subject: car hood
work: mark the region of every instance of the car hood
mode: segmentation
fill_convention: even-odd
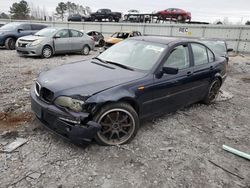
[[[106,39],[105,42],[113,44],[115,44],[119,42],[123,41],[123,39],[110,37],[111,38]]]
[[[90,96],[100,92],[118,85],[138,79],[144,77],[146,73],[139,72],[137,71],[133,71],[121,68],[114,65],[108,64],[107,65],[102,63],[97,60],[89,60],[87,61],[82,61],[64,65],[58,67],[50,70],[46,72],[41,73],[37,80],[40,85],[54,92],[54,97],[61,95],[74,96],[72,95]]]
[[[29,36],[20,37],[19,39],[21,40],[34,41],[39,39],[43,39],[46,37],[32,35],[27,35]]]

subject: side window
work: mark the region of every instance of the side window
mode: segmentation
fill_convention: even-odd
[[[70,30],[71,34],[71,37],[81,37],[82,36],[81,33],[75,30]]]
[[[56,35],[57,37],[62,38],[68,38],[69,37],[69,33],[68,29],[66,29],[59,31]]]
[[[214,54],[210,51],[212,50],[207,49],[209,62],[210,63],[215,61],[215,59]]]
[[[172,51],[170,55],[164,65],[164,67],[171,67],[175,68],[182,69],[186,68],[190,66],[189,55],[188,46],[184,45],[180,45],[180,46],[175,47]]]
[[[192,43],[194,44],[191,44],[193,52],[194,58],[194,64],[196,65],[200,65],[208,63],[208,61],[207,48],[205,46],[198,44]]]
[[[31,25],[29,24],[24,24],[19,27],[19,28],[25,30],[23,31],[27,31],[31,30]]]

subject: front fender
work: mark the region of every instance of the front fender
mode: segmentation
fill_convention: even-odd
[[[134,99],[136,96],[134,92],[130,90],[118,88],[114,88],[114,89],[107,90],[97,94],[87,99],[86,103],[91,103],[102,104],[108,102],[116,102],[124,98],[127,98]]]

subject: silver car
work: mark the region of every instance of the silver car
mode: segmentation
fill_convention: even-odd
[[[95,43],[93,39],[86,34],[80,31],[74,29],[58,28],[46,28],[41,30],[33,35],[31,35],[19,38],[16,43],[16,48],[17,52],[21,55],[30,56],[40,56],[44,58],[49,58],[55,54],[62,54],[74,52],[79,52],[84,55],[88,55],[90,51],[94,49]]]

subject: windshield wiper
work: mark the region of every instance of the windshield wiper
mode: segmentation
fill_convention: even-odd
[[[112,64],[120,67],[128,70],[134,71],[134,69],[125,65],[114,62],[106,61],[110,64]]]
[[[108,64],[108,62],[104,60],[97,57],[92,58],[95,59],[103,63]]]

